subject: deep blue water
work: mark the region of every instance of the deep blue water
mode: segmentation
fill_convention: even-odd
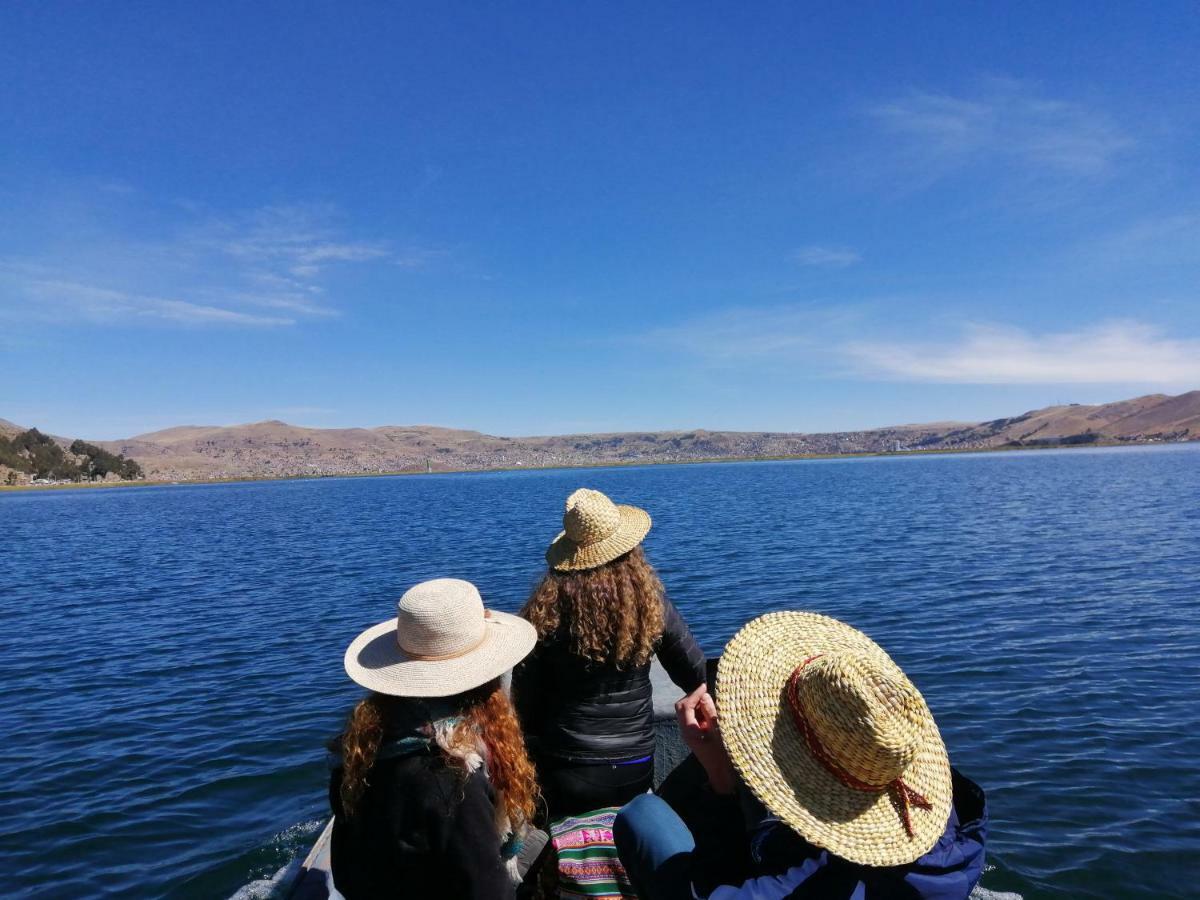
[[[323,746],[359,693],[341,671],[342,650],[362,628],[393,615],[393,601],[409,585],[433,576],[463,576],[479,585],[490,605],[515,611],[539,575],[544,546],[557,530],[564,496],[584,484],[649,509],[655,520],[647,551],[708,652],[716,652],[745,620],[770,609],[801,608],[835,615],[865,630],[886,647],[926,694],[956,765],[988,789],[993,823],[986,887],[1037,897],[1183,896],[1196,889],[1200,848],[1200,446],[977,455],[330,480],[0,495],[0,724],[7,739],[0,761],[0,892],[10,896],[228,897],[252,879],[269,877],[310,842],[326,809]]]

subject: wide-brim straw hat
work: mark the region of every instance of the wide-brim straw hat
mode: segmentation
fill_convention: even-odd
[[[580,488],[567,498],[563,520],[563,529],[554,540],[547,551],[546,558],[551,568],[562,571],[578,571],[590,569],[606,564],[631,551],[643,541],[651,526],[651,518],[645,510],[633,506],[616,504],[604,494],[598,491]]]
[[[912,863],[930,850],[944,832],[952,804],[951,774],[946,750],[935,722],[922,696],[884,650],[863,633],[835,619],[813,613],[781,612],[764,615],[745,625],[728,644],[718,666],[716,697],[721,735],[733,765],[746,785],[773,814],[811,843],[849,861],[870,866],[892,866]]]
[[[398,603],[398,616],[367,629],[351,643],[344,656],[345,671],[356,683],[377,693],[405,697],[440,697],[456,695],[490,682],[510,669],[530,652],[538,639],[534,625],[517,616],[485,608],[476,586],[458,579],[439,579],[418,584],[405,593]]]

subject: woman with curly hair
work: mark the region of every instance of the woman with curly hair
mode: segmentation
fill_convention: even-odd
[[[518,617],[485,609],[477,590],[466,581],[441,579],[416,585],[399,600],[397,617],[364,631],[348,648],[344,662],[349,677],[372,692],[355,706],[344,732],[332,743],[330,802],[335,818],[332,839],[332,873],[336,888],[348,900],[403,896],[511,900],[526,869],[545,843],[546,835],[530,828],[538,789],[517,716],[501,683],[501,676],[527,654],[537,640],[534,628]]]
[[[650,663],[656,654],[673,681],[688,694],[705,683],[705,659],[678,610],[666,597],[661,581],[639,546],[651,525],[649,514],[637,507],[617,505],[599,491],[580,489],[567,498],[562,530],[545,555],[550,567],[520,614],[537,629],[538,646],[514,672],[513,696],[535,753],[541,785],[551,819],[623,804],[652,785],[654,734]]]

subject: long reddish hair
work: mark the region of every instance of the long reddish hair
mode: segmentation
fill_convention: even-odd
[[[611,663],[620,668],[643,665],[649,661],[664,629],[663,584],[639,546],[605,565],[582,571],[548,571],[536,587],[520,614],[534,625],[540,639],[545,639],[565,627],[573,653],[599,663]]]
[[[487,774],[500,803],[498,811],[504,814],[511,830],[533,819],[538,789],[534,767],[530,761],[516,713],[498,679],[453,699],[460,718],[447,739],[448,747],[472,750],[482,745]],[[368,784],[368,777],[390,723],[406,700],[373,692],[355,705],[342,734],[332,742],[331,749],[341,753],[343,768],[340,793],[343,814],[352,819]],[[468,771],[463,754],[442,749],[447,763],[461,769],[465,778]]]

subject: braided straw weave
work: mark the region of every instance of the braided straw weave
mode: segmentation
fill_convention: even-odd
[[[744,626],[727,646],[718,667],[717,698],[721,735],[736,770],[761,802],[806,840],[852,862],[876,867],[912,863],[931,849],[943,833],[950,814],[952,795],[949,761],[938,728],[922,696],[886,652],[863,633],[832,618],[805,612],[782,612],[763,615]]]
[[[604,494],[598,491],[581,488],[567,498],[563,520],[564,530],[558,534],[546,553],[546,560],[552,568],[562,571],[577,571],[591,569],[612,561],[628,552],[641,543],[651,526],[650,515],[638,507],[616,504]]]

